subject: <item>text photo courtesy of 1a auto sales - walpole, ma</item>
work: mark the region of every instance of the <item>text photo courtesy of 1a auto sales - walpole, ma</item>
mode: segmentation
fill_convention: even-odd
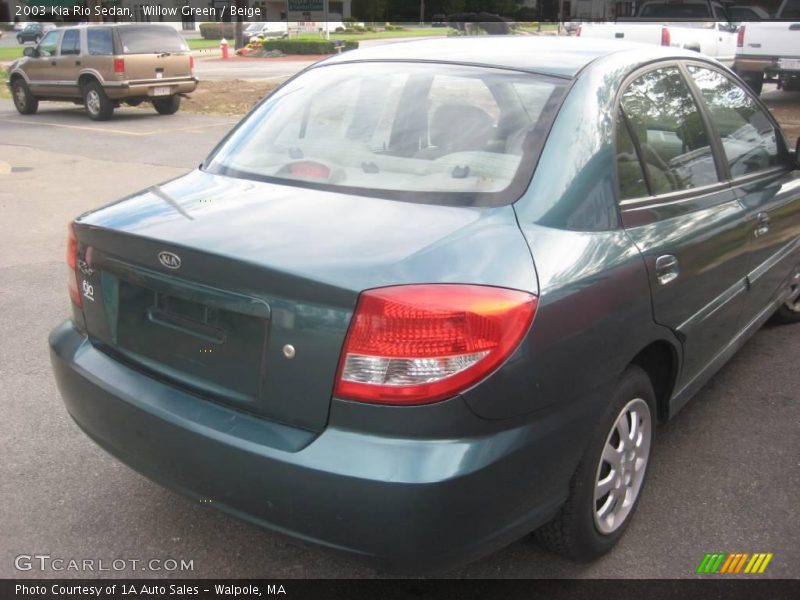
[[[796,599],[800,594],[800,369],[800,0],[86,0],[0,0],[0,408],[0,598],[203,598],[285,596],[297,598],[582,598],[596,596]]]

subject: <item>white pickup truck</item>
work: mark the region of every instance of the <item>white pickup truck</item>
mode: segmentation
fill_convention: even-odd
[[[691,49],[731,65],[735,56],[738,26],[731,23],[722,3],[699,0],[678,3],[652,0],[643,3],[634,17],[621,19],[616,22],[600,23],[585,23],[579,28],[577,35],[594,38],[614,39]]]
[[[800,0],[784,0],[776,13],[775,17],[779,21],[746,23],[740,27],[738,38],[734,69],[756,93],[760,93],[765,77],[777,77],[779,88],[791,91],[800,91]]]

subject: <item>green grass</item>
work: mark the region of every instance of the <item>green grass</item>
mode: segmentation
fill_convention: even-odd
[[[212,39],[193,38],[186,40],[188,44],[190,49],[195,50],[213,48],[219,48],[221,40],[217,39],[216,40]],[[232,40],[228,42],[232,44]]]
[[[0,68],[0,98],[10,98],[10,94],[8,89],[5,84],[6,80],[7,80],[8,74],[6,70]]]
[[[554,31],[558,29],[558,23],[541,23],[541,32]],[[535,33],[539,32],[539,28],[536,26],[520,26],[519,29],[526,32]]]
[[[356,34],[352,34],[330,33],[330,39],[334,41],[354,41],[378,39],[386,39],[412,37],[435,36],[445,36],[447,32],[447,28],[419,28],[415,29],[407,29],[399,31],[384,31],[368,32]],[[310,33],[304,33],[296,36],[292,35],[290,39],[309,40],[315,40],[324,39],[324,34]]]
[[[17,46],[15,47],[4,47],[0,48],[0,61],[9,61],[14,60],[22,56],[24,46]]]

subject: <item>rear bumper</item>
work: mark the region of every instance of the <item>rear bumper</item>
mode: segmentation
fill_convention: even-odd
[[[67,321],[50,335],[51,359],[58,385],[70,415],[89,437],[115,457],[148,477],[191,498],[248,521],[296,538],[373,561],[387,568],[420,572],[466,562],[509,544],[549,520],[566,498],[569,480],[578,456],[570,421],[562,415],[483,437],[463,439],[413,439],[371,435],[335,426],[333,413],[327,428],[321,433],[308,432],[243,414],[152,379],[100,352]]]
[[[118,99],[138,97],[152,97],[154,88],[165,87],[169,87],[172,95],[177,94],[189,93],[195,90],[199,82],[198,78],[192,77],[190,78],[157,80],[114,82],[105,82],[103,85],[108,96],[113,99]]]
[[[775,57],[767,56],[763,57],[755,56],[737,56],[734,62],[734,70],[738,73],[766,73],[770,75],[782,74],[795,75],[800,75],[800,71],[789,71],[781,69],[779,63],[780,57]]]

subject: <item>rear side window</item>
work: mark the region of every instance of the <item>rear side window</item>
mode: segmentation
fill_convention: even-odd
[[[781,160],[775,127],[765,113],[747,93],[744,89],[722,74],[714,70],[690,65],[688,69],[707,104],[715,127],[720,136],[732,178],[741,177],[781,165]]]
[[[91,28],[87,30],[87,39],[88,53],[91,55],[109,55],[113,54],[113,44],[112,31],[107,28]]]
[[[74,55],[80,53],[80,32],[77,30],[68,30],[64,32],[61,47],[61,55]]]
[[[624,92],[621,98],[622,117],[639,152],[650,186],[650,193],[654,195],[686,190],[719,182],[708,133],[702,121],[700,112],[678,68],[674,67],[665,67],[648,72],[633,81]],[[623,124],[618,123],[618,132]]]
[[[181,52],[189,50],[187,44],[177,31],[168,26],[148,25],[150,26],[121,26],[118,31],[123,53],[128,54],[139,54],[173,52]]]
[[[617,119],[616,157],[620,200],[632,199],[647,196],[649,192],[640,158],[640,150],[636,147],[623,111],[620,109]]]

